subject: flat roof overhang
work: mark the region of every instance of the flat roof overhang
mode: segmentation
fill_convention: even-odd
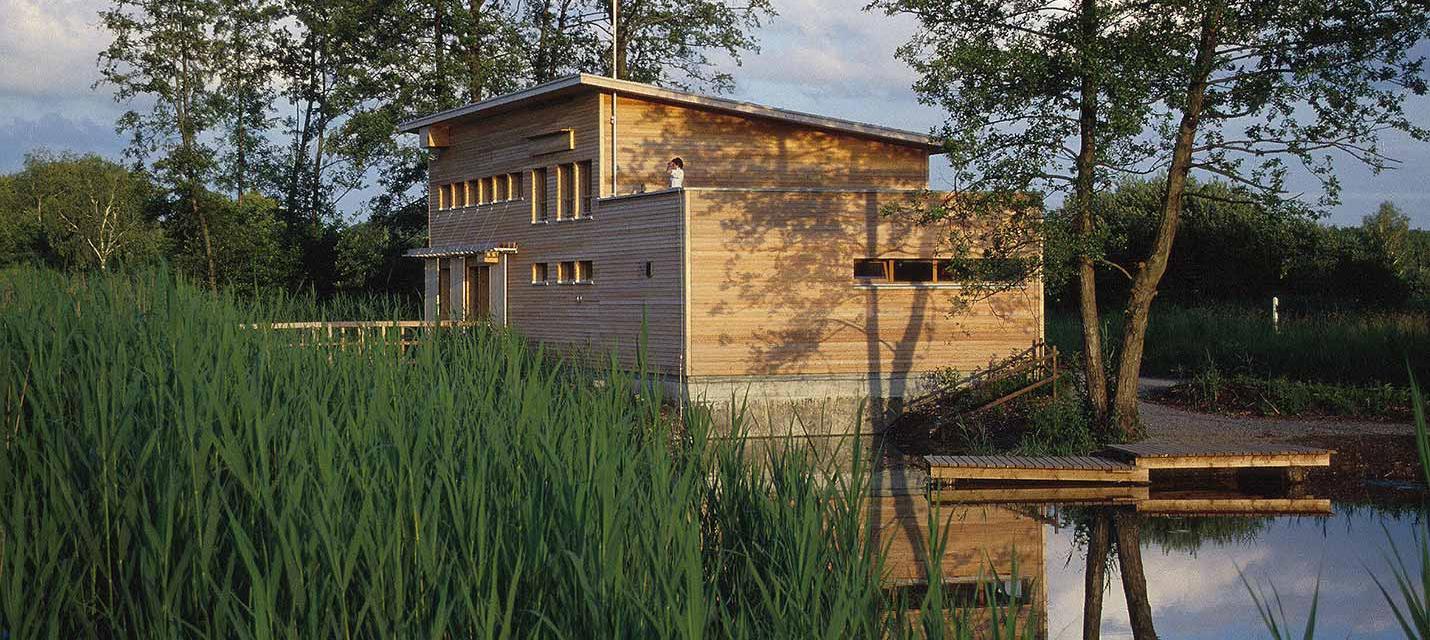
[[[451,245],[440,247],[427,247],[412,249],[406,252],[403,256],[414,258],[438,258],[481,255],[488,256],[503,254],[514,254],[518,251],[516,243],[486,243],[462,245]]]

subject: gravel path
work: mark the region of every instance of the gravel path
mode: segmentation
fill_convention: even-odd
[[[1245,416],[1231,416],[1193,412],[1147,400],[1175,384],[1174,380],[1151,378],[1142,378],[1140,388],[1144,399],[1140,404],[1140,415],[1147,429],[1149,439],[1176,441],[1219,442],[1256,440],[1265,441],[1278,441],[1315,436],[1414,435],[1414,426],[1409,423],[1384,422],[1347,419],[1301,418],[1268,418]]]

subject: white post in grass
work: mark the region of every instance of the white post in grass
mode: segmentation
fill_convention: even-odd
[[[1271,316],[1273,327],[1273,331],[1279,333],[1279,298],[1273,295],[1271,302]]]

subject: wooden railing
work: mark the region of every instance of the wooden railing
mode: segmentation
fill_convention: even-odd
[[[328,346],[343,347],[351,345],[361,346],[370,340],[387,340],[395,338],[405,347],[416,343],[424,332],[436,330],[447,330],[471,327],[476,323],[451,321],[319,321],[315,322],[287,322],[250,324],[244,326],[251,329],[280,331],[293,334],[296,338],[295,346]]]
[[[1031,375],[1031,382],[973,409],[962,412],[960,416],[973,415],[1000,405],[1045,386],[1054,385],[1052,395],[1056,396],[1056,383],[1059,376],[1058,349],[1040,341],[1027,350],[1008,359],[994,367],[984,371],[982,375],[971,376],[966,384],[971,388],[990,385],[1022,375]]]
[[[1039,389],[1052,385],[1055,396],[1057,380],[1061,375],[1057,348],[1039,341],[1023,351],[991,364],[985,369],[979,370],[952,385],[937,389],[906,404],[902,415],[907,415],[936,403],[957,404],[959,400],[973,399],[977,403],[971,408],[958,410],[954,418],[974,415],[998,406]],[[1029,381],[995,398],[979,399],[977,395],[979,391],[1023,375]]]

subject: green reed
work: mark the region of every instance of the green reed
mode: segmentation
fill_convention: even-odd
[[[1294,312],[1282,311],[1279,329],[1272,326],[1269,304],[1264,308],[1217,305],[1187,308],[1170,305],[1154,307],[1147,331],[1142,374],[1158,376],[1189,376],[1210,363],[1223,373],[1300,381],[1358,385],[1392,385],[1402,389],[1408,385],[1406,359],[1410,359],[1411,370],[1422,377],[1430,373],[1430,313],[1406,311],[1347,311],[1304,309]],[[1054,313],[1048,317],[1048,340],[1069,355],[1082,350],[1079,318],[1073,313]],[[1104,316],[1107,349],[1113,348],[1122,331],[1121,315],[1110,313]]]
[[[558,359],[505,331],[475,328],[437,332],[407,349],[391,338],[333,348],[295,347],[292,334],[243,327],[261,314],[252,301],[208,293],[163,273],[84,279],[29,269],[0,271],[0,632],[15,638],[138,637],[868,637],[912,634],[880,586],[883,554],[868,541],[866,469],[827,483],[812,460],[796,451],[774,452],[756,461],[738,440],[712,440],[704,413],[687,410],[679,420],[635,374]]]

